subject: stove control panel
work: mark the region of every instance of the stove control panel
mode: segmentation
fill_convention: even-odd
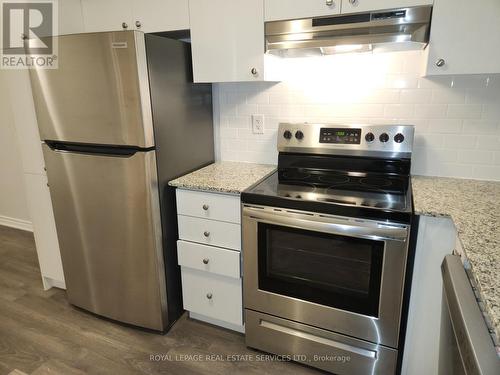
[[[361,144],[361,129],[357,128],[345,129],[347,128],[321,128],[319,142],[321,143],[344,144]]]
[[[364,125],[310,124],[296,124],[282,123],[279,125],[278,150],[283,152],[338,154],[373,155],[377,153],[393,157],[408,157],[412,152],[414,133],[414,126],[410,125]]]

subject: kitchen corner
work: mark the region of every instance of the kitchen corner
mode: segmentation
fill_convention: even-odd
[[[412,176],[415,211],[416,215],[439,217],[450,217],[455,225],[462,248],[461,257],[471,279],[471,284],[476,287],[479,294],[478,299],[486,314],[485,319],[498,349],[500,345],[498,339],[500,335],[500,199],[500,182],[436,177]]]

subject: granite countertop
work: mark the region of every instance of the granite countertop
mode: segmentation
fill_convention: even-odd
[[[169,182],[170,186],[187,189],[236,194],[239,194],[246,189],[269,175],[276,170],[276,166],[272,165],[235,162],[217,162],[178,178]]]
[[[463,249],[466,260],[470,263],[473,280],[477,285],[492,327],[499,339],[500,337],[500,182],[433,177],[412,176],[413,196],[416,214],[432,216],[449,216],[454,221]]]

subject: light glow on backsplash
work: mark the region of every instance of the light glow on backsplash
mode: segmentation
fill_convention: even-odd
[[[412,172],[417,174],[500,180],[500,76],[444,76],[432,78],[421,78],[426,57],[424,51],[410,51],[387,53],[355,53],[316,57],[286,59],[282,82],[227,83],[214,85],[214,94],[219,97],[218,105],[215,109],[218,114],[216,144],[219,151],[218,159],[276,164],[277,160],[276,142],[278,122],[370,123],[377,124],[414,124],[416,128]],[[251,130],[251,114],[265,114],[265,134],[253,134]]]

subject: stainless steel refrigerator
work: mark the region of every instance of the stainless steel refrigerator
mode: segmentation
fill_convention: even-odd
[[[214,160],[211,85],[192,83],[191,52],[188,43],[133,31],[69,35],[58,37],[58,70],[31,70],[31,82],[59,241],[69,303],[107,318],[154,330],[163,331],[169,328],[182,312],[180,277],[176,251],[177,228],[174,190],[166,185],[169,180],[208,164]]]

